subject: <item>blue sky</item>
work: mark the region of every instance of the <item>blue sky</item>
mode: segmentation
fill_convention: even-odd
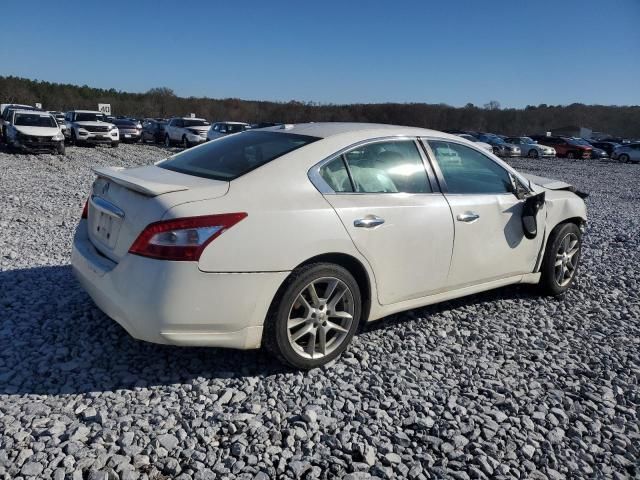
[[[522,107],[528,104],[568,104],[574,102],[623,105],[640,104],[640,0],[561,0],[331,1],[182,1],[148,0],[95,2],[66,0],[41,2],[2,2],[2,40],[0,44],[0,75],[15,75],[44,80],[139,92],[165,85],[181,96],[237,97],[247,99],[336,103],[369,102],[416,102],[481,105],[495,99],[504,106]]]

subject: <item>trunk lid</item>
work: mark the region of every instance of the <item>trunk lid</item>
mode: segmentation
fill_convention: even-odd
[[[198,200],[217,198],[225,195],[230,187],[228,182],[206,179],[171,171],[155,166],[127,169],[110,167],[93,169],[97,177],[92,186],[88,209],[88,229],[90,241],[105,256],[116,262],[126,255],[131,245],[143,229],[149,224],[160,220],[168,209],[180,204]]]

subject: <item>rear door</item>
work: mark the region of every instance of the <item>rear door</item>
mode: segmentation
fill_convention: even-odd
[[[316,173],[329,187],[323,190],[326,198],[336,211],[359,252],[367,259],[374,272],[379,302],[385,305],[425,296],[441,290],[447,278],[453,243],[453,222],[450,209],[443,195],[437,189],[434,176],[430,179],[426,160],[414,139],[388,139],[361,144],[325,163]]]
[[[429,140],[430,155],[435,161],[434,166],[453,216],[455,227],[455,238],[451,266],[446,284],[450,290],[533,272],[543,234],[531,240],[524,236],[521,217],[524,201],[517,198],[512,192],[510,174],[503,166],[477,149],[449,140]]]

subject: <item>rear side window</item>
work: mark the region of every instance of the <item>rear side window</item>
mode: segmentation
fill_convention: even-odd
[[[320,139],[316,137],[286,133],[249,131],[236,135],[223,137],[199,147],[186,150],[162,162],[157,166],[170,170],[195,176],[225,181],[230,181],[241,176],[258,167],[295,150]]]
[[[423,162],[416,145],[413,141],[400,140],[375,143],[357,147],[344,155],[353,183],[354,190],[359,193],[430,193],[431,189]]]
[[[494,161],[476,150],[457,143],[441,141],[428,141],[435,156],[447,186],[448,193],[459,194],[472,194],[507,193],[511,191],[511,180],[508,172]]]
[[[337,193],[352,192],[354,191],[343,157],[341,156],[324,165],[320,170],[320,174],[327,184]]]

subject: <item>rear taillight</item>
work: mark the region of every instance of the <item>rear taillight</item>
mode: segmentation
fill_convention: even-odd
[[[246,217],[246,212],[234,213],[183,218],[157,222],[148,225],[138,237],[130,248],[129,253],[152,258],[179,261],[198,261],[205,247],[216,238]]]
[[[88,217],[88,204],[89,200],[88,198],[85,202],[82,212],[81,217],[81,219],[87,219]]]

